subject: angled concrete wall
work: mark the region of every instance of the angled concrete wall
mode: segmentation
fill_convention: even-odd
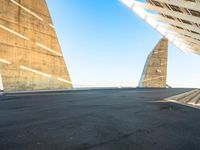
[[[139,83],[139,87],[153,88],[164,88],[166,87],[167,71],[168,52],[168,40],[165,38],[164,38],[160,40],[156,46],[151,52],[148,56],[145,66]]]
[[[0,91],[3,91],[3,84],[1,74],[0,75]]]
[[[61,51],[54,27],[46,4],[45,0],[0,0],[0,68],[0,72],[2,76],[3,85],[5,91],[47,90],[51,89],[65,89],[72,88],[70,77]]]

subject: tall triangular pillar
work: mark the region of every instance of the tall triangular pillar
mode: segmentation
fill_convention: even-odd
[[[63,89],[67,89],[72,88],[72,84],[59,44],[55,30],[45,0],[0,0],[0,58],[0,72],[2,76],[3,85],[5,91],[16,91],[39,90],[46,90]]]
[[[166,87],[167,71],[168,52],[168,40],[165,38],[164,38],[160,40],[156,46],[151,52],[148,56],[147,60],[146,61],[142,75],[139,83],[139,87],[142,88],[164,88]]]
[[[0,75],[0,92],[4,90],[3,85],[1,74]]]

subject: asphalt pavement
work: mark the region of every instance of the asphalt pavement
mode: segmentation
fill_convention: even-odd
[[[47,92],[8,94],[0,97],[0,150],[200,150],[200,110],[171,102],[163,101],[163,99],[181,93],[191,90],[192,89],[175,89],[171,88],[169,89],[111,89],[81,90],[52,92]]]

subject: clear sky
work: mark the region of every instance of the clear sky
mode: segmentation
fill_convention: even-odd
[[[125,7],[119,0],[47,0],[48,5],[65,58],[70,75],[75,87],[84,86],[113,86],[118,87],[137,86],[148,54],[154,47],[156,43],[160,40],[161,36],[132,12]],[[168,74],[167,83],[173,87],[200,87],[200,56],[189,53],[184,53],[170,44],[169,49]]]

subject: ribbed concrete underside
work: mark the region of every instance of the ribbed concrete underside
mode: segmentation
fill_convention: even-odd
[[[197,89],[181,94],[167,98],[165,99],[169,101],[178,103],[194,107],[199,108],[200,108],[200,89]]]

